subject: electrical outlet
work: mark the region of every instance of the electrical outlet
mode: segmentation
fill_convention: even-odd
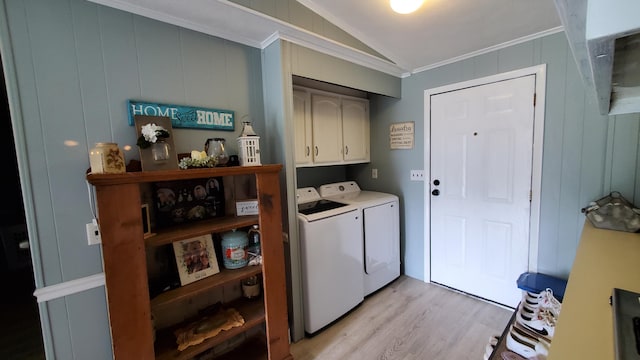
[[[94,219],[92,223],[87,223],[86,226],[86,231],[88,244],[91,245],[99,244],[101,243],[101,239],[100,235],[99,228],[95,219]]]
[[[378,170],[377,168],[373,168],[372,170],[371,168],[371,175],[372,179],[377,179],[378,177]]]
[[[410,180],[413,181],[424,181],[424,171],[422,170],[410,170]]]

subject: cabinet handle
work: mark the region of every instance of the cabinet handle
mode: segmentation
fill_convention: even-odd
[[[348,146],[345,146],[345,155],[348,155]]]
[[[319,147],[315,146],[315,156],[318,156],[318,148]]]
[[[308,146],[306,146],[306,156],[308,157],[310,154],[310,147]]]

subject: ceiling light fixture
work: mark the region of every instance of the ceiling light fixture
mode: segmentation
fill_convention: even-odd
[[[408,14],[413,12],[417,10],[422,4],[425,0],[390,0],[390,5],[393,10],[398,13],[403,14]]]

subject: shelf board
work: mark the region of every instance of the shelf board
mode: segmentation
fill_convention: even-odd
[[[187,239],[199,236],[218,232],[222,232],[244,227],[248,227],[252,225],[257,224],[259,220],[257,215],[243,216],[235,216],[231,215],[223,217],[197,221],[182,225],[157,230],[155,234],[145,238],[145,242],[146,246],[157,246],[169,244],[176,241]]]
[[[214,337],[207,339],[202,343],[191,346],[182,351],[177,350],[176,338],[173,331],[180,326],[173,327],[159,331],[157,337],[155,347],[156,359],[161,360],[167,359],[178,360],[183,360],[190,359],[199,354],[228,340],[231,338],[265,322],[265,315],[262,298],[258,298],[251,300],[241,299],[229,304],[225,304],[226,307],[233,307],[239,311],[245,321],[244,325],[240,327],[236,327],[226,331],[222,331]]]
[[[175,289],[170,290],[160,294],[151,300],[151,307],[152,311],[156,311],[160,308],[191,297],[204,292],[209,291],[214,288],[234,282],[239,282],[243,279],[262,273],[262,266],[246,266],[246,267],[231,270],[227,269],[222,269],[219,273]]]
[[[234,360],[241,359],[264,360],[268,359],[267,341],[265,335],[256,335],[249,338],[236,348],[228,352],[214,358],[216,360]]]
[[[95,186],[100,185],[114,185],[155,182],[174,180],[183,180],[225,176],[230,176],[250,174],[273,173],[281,172],[282,164],[274,164],[272,165],[222,167],[199,169],[174,170],[154,171],[128,172],[120,174],[87,174],[86,178],[88,182]]]

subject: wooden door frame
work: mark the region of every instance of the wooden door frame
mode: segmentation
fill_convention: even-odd
[[[431,239],[430,235],[431,191],[431,170],[430,165],[431,151],[430,147],[431,125],[431,107],[430,102],[431,96],[463,89],[531,75],[535,75],[535,91],[536,101],[534,112],[532,175],[532,181],[531,185],[532,193],[529,230],[528,271],[535,272],[538,266],[538,254],[542,166],[546,87],[546,64],[539,65],[462,82],[424,90],[424,117],[425,121],[424,132],[424,168],[425,172],[424,193],[424,282],[431,283]]]

